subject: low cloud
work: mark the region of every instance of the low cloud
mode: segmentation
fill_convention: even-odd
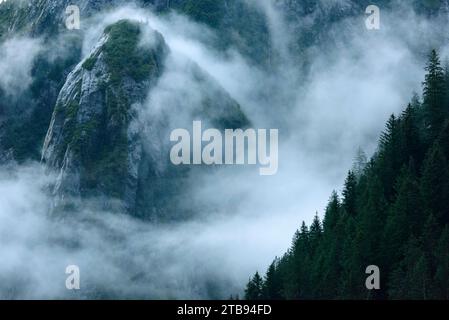
[[[10,38],[0,45],[0,75],[0,88],[5,91],[7,95],[18,96],[27,89],[32,82],[31,71],[35,57],[42,49],[40,40],[28,38]]]
[[[167,69],[157,85],[149,93],[139,119],[149,134],[154,134],[150,119],[164,111],[170,124],[160,136],[161,143],[169,142],[169,131],[187,124],[188,113],[201,99],[205,89],[192,75],[190,65],[194,63],[207,73],[237,101],[255,126],[279,129],[279,170],[276,176],[260,177],[256,167],[225,167],[206,173],[192,172],[187,206],[195,205],[199,210],[195,220],[164,225],[153,225],[126,216],[94,211],[90,205],[72,217],[48,217],[47,212],[51,202],[46,191],[50,178],[43,173],[39,165],[0,169],[0,298],[106,298],[111,297],[144,298],[227,298],[230,294],[241,293],[245,282],[256,269],[262,272],[276,255],[281,255],[290,244],[292,235],[302,220],[310,221],[317,210],[321,213],[332,190],[341,185],[359,146],[370,153],[374,153],[379,135],[389,114],[401,112],[411,98],[413,91],[420,92],[426,50],[442,43],[439,35],[434,33],[442,23],[438,20],[432,21],[418,16],[408,7],[382,13],[381,31],[366,31],[362,11],[359,17],[345,19],[332,27],[333,44],[322,43],[306,49],[308,74],[297,64],[296,52],[290,52],[295,39],[280,7],[266,4],[258,8],[266,13],[274,47],[279,51],[280,65],[269,72],[248,63],[235,48],[224,53],[215,50],[210,44],[216,35],[213,31],[182,16],[174,14],[157,17],[147,10],[127,7],[93,17],[85,24],[84,58],[89,53],[107,25],[124,18],[145,22],[151,28],[161,33],[171,50]],[[6,52],[8,59],[0,60],[0,71],[9,70],[15,77],[1,77],[0,86],[8,91],[19,90],[30,81],[29,70],[32,53],[38,53],[38,40],[27,40],[30,50],[15,51],[22,41],[15,39],[1,45],[0,52]],[[68,291],[65,287],[65,267],[72,263],[81,268],[81,291]],[[298,30],[314,22],[313,15],[306,22],[297,21],[294,27]],[[342,2],[346,7],[349,1],[333,1],[334,5]]]

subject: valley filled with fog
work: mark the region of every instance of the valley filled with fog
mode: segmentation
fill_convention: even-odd
[[[421,89],[427,55],[431,48],[438,48],[443,58],[449,53],[441,26],[448,14],[443,11],[436,19],[417,14],[404,0],[382,9],[380,30],[367,30],[365,10],[349,1],[322,1],[313,12],[292,18],[286,8],[272,1],[239,0],[264,22],[270,50],[266,65],[250,57],[240,45],[229,44],[225,49],[216,45],[223,35],[216,29],[175,10],[160,14],[151,7],[116,1],[112,8],[91,12],[84,19],[82,6],[80,58],[72,65],[79,70],[100,44],[105,28],[125,19],[140,24],[139,46],[152,48],[156,47],[155,31],[162,36],[168,50],[164,68],[145,93],[144,99],[133,107],[136,113],[128,125],[142,133],[141,144],[148,153],[156,175],[165,173],[171,129],[191,127],[197,104],[212,95],[211,104],[233,105],[228,99],[237,102],[252,128],[279,129],[279,166],[276,176],[261,176],[256,166],[220,166],[211,170],[194,168],[187,173],[176,195],[177,206],[167,206],[171,219],[144,218],[104,206],[105,196],[93,195],[80,201],[78,207],[63,215],[54,210],[55,186],[63,178],[64,162],[55,161],[59,167],[34,158],[15,159],[11,148],[0,148],[0,298],[113,298],[190,299],[227,298],[231,295],[242,294],[249,277],[257,270],[263,273],[276,255],[280,257],[291,244],[292,236],[304,220],[309,224],[317,212],[321,215],[333,190],[340,192],[345,178],[361,148],[369,158],[374,153],[385,123],[392,113],[400,113]],[[33,65],[40,56],[51,65],[72,54],[71,31],[63,31],[44,41],[39,32],[9,34],[0,40],[0,124],[7,123],[8,115],[17,112],[30,115],[27,97],[36,78],[49,75],[39,75]],[[77,265],[80,269],[80,290],[68,291],[65,286],[67,265]],[[177,220],[177,207],[188,208],[189,214]],[[313,42],[300,41],[301,33],[316,35]],[[66,69],[63,79],[77,76]],[[0,141],[7,139],[8,131],[0,132]],[[84,70],[83,81],[93,75]],[[38,95],[46,95],[46,89],[40,87]],[[25,129],[17,134],[25,136],[31,134]]]

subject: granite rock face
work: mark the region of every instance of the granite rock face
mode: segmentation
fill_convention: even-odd
[[[78,64],[68,76],[57,100],[42,151],[42,160],[50,170],[56,170],[58,177],[53,187],[54,211],[74,209],[84,201],[91,201],[105,210],[115,210],[148,219],[175,219],[179,215],[183,216],[175,201],[182,193],[184,181],[188,179],[189,169],[173,166],[169,161],[169,134],[168,129],[172,110],[163,110],[149,119],[141,119],[142,112],[151,107],[151,91],[157,85],[170,63],[170,51],[161,34],[153,30],[144,34],[151,37],[151,41],[142,43],[142,25],[124,19],[108,27],[88,58]],[[249,123],[237,103],[208,75],[192,62],[190,67],[195,79],[209,92],[198,100],[198,104],[184,111],[184,124],[194,119],[200,119],[217,127],[244,127]]]

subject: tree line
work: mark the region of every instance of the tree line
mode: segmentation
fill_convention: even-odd
[[[331,195],[322,222],[317,214],[309,227],[304,222],[294,236],[291,247],[281,258],[276,258],[263,276],[257,273],[249,280],[245,292],[245,299],[445,299],[449,298],[449,67],[443,67],[436,49],[431,51],[428,59],[422,97],[415,95],[405,110],[399,116],[391,115],[381,136],[377,150],[373,157],[368,161],[361,151],[357,157],[353,169],[348,173],[341,196],[335,192]],[[368,276],[365,272],[368,265],[379,266],[381,277],[381,286],[379,290],[366,290],[365,281]]]

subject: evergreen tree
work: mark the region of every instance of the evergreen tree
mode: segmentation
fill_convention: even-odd
[[[314,295],[320,298],[327,299],[334,299],[338,294],[338,289],[340,282],[341,266],[339,260],[342,248],[342,242],[344,238],[344,234],[342,229],[344,224],[341,223],[341,205],[337,194],[334,190],[327,206],[323,223],[323,233],[321,245],[319,249],[319,256],[316,260],[315,269],[316,267],[316,285],[315,287],[320,289],[315,291]]]
[[[361,177],[365,169],[368,162],[368,160],[366,154],[363,150],[364,149],[359,148],[355,157],[353,166],[352,170],[357,178],[358,179]]]
[[[447,113],[449,110],[449,60],[446,59],[445,64],[444,71],[445,87],[445,91],[446,95],[445,96],[446,100],[444,106]]]
[[[356,198],[357,178],[353,171],[349,171],[348,175],[346,179],[343,191],[343,207],[349,215],[354,216],[356,215],[356,208],[355,206],[356,202]]]
[[[445,124],[444,122],[443,128],[438,139],[438,142],[441,147],[443,152],[446,159],[447,161],[449,158],[449,119],[446,119]]]
[[[339,263],[340,263],[342,268],[341,273],[340,283],[338,291],[339,291],[338,297],[344,299],[356,299],[361,297],[361,292],[364,275],[363,265],[362,261],[360,243],[356,240],[357,232],[357,227],[356,222],[352,216],[343,217],[341,218],[345,221],[344,230],[345,237],[342,246],[342,251]]]
[[[279,260],[276,258],[272,263],[268,269],[265,278],[263,285],[263,296],[265,299],[278,300],[282,300],[282,284],[281,280],[277,271],[277,265],[279,264]]]
[[[398,268],[393,273],[390,280],[391,283],[389,293],[390,298],[395,299],[403,299],[424,300],[428,299],[428,289],[431,278],[428,268],[428,263],[418,240],[413,236],[408,243],[404,259]]]
[[[323,230],[322,229],[322,225],[319,217],[317,211],[311,225],[309,233],[312,241],[317,241],[321,236]]]
[[[245,299],[248,300],[261,300],[263,297],[263,280],[261,276],[260,276],[258,272],[257,271],[253,278],[248,281],[247,287],[245,291]]]
[[[384,196],[383,188],[379,178],[377,176],[373,176],[370,180],[361,205],[361,216],[359,221],[357,237],[356,241],[360,244],[363,258],[366,265],[379,265],[382,261],[381,257],[380,246],[381,234],[379,231],[384,229],[387,216],[387,202]]]
[[[340,214],[341,206],[338,194],[334,191],[332,194],[330,199],[326,208],[325,215],[323,222],[323,229],[328,232],[330,232],[334,230],[339,220]]]
[[[291,252],[291,254],[284,260],[288,261],[288,277],[285,288],[286,298],[291,299],[302,299],[307,298],[309,290],[309,265],[311,249],[309,229],[308,228],[304,221],[303,222],[300,231],[297,232]]]
[[[448,201],[449,197],[449,177],[448,164],[439,144],[440,143],[435,143],[428,153],[423,165],[421,184],[421,192],[424,206],[427,211],[427,214],[431,214],[440,222],[445,224],[449,223]]]
[[[435,250],[435,255],[436,263],[437,267],[435,275],[434,282],[436,286],[437,294],[437,299],[442,299],[449,300],[449,226],[446,225],[444,230],[441,235]]]
[[[429,56],[429,61],[425,69],[427,72],[423,86],[424,105],[426,109],[426,123],[430,132],[430,139],[435,139],[438,135],[442,127],[443,121],[447,115],[447,111],[445,107],[446,97],[447,93],[446,88],[446,81],[444,72],[441,66],[439,55],[436,50],[432,50]]]
[[[386,125],[386,130],[381,134],[378,161],[376,168],[378,177],[379,177],[384,191],[384,195],[387,200],[392,200],[395,196],[395,192],[394,187],[399,171],[402,167],[409,159],[405,156],[403,140],[401,134],[401,118],[397,119],[394,115],[391,115]]]
[[[426,299],[436,299],[438,294],[436,286],[433,280],[437,267],[437,262],[434,255],[434,251],[437,246],[440,235],[441,228],[432,213],[431,215],[430,213],[424,226],[423,233],[421,240],[421,246],[423,253],[423,263],[425,263],[425,269],[427,273],[428,279],[426,279],[426,293],[425,291]]]
[[[382,250],[383,260],[382,262],[384,274],[388,274],[391,267],[396,265],[404,258],[405,250],[404,246],[412,234],[419,236],[423,223],[424,224],[420,200],[419,186],[414,174],[413,168],[410,164],[408,168],[404,167],[397,184],[398,194],[397,198],[390,208],[382,240]]]
[[[421,138],[419,132],[418,123],[419,123],[417,111],[415,107],[411,104],[409,104],[404,112],[403,111],[402,117],[403,121],[401,123],[401,140],[402,144],[401,149],[404,153],[403,161],[409,161],[410,157],[418,166],[422,164],[421,163],[423,158],[423,147],[421,142]]]
[[[383,151],[390,149],[395,149],[392,147],[397,146],[397,138],[398,120],[394,114],[392,114],[388,120],[386,125],[385,127],[385,131],[381,134],[380,141],[380,149]]]

